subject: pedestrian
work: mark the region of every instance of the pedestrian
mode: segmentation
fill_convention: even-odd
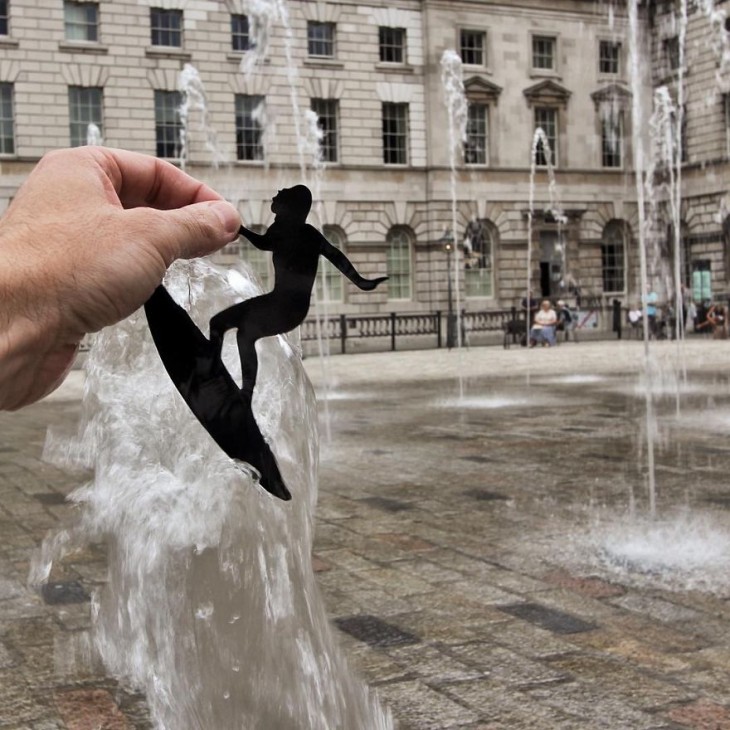
[[[556,345],[555,334],[555,327],[557,323],[557,315],[548,299],[542,301],[540,308],[535,315],[533,325],[530,331],[530,346],[533,347],[539,344],[546,345],[550,347]]]
[[[142,154],[102,147],[85,146],[46,154],[29,175],[0,221],[0,409],[16,409],[36,401],[60,385],[70,369],[82,338],[130,315],[146,301],[160,283],[168,266],[176,259],[207,255],[236,239],[242,221],[235,208],[207,186],[167,162]]]

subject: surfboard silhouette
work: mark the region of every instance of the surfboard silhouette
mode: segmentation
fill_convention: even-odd
[[[213,439],[230,458],[248,463],[260,473],[260,485],[273,495],[283,500],[291,500],[291,495],[284,482],[274,455],[258,427],[251,406],[251,398],[242,392],[231,376],[221,358],[219,349],[206,338],[184,309],[174,301],[165,287],[160,284],[145,305],[145,311],[152,336],[164,367],[189,408]]]

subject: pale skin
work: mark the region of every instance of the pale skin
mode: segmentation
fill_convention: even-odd
[[[141,307],[160,283],[168,266],[176,259],[200,256],[212,253],[237,237],[241,221],[237,211],[214,191],[167,162],[141,154],[101,147],[84,147],[45,154],[24,183],[0,221],[0,409],[14,410],[36,401],[57,387],[68,374],[83,336],[120,321]]]

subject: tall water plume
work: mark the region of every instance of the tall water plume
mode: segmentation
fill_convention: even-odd
[[[249,470],[238,468],[214,443],[184,405],[161,364],[141,311],[127,320],[99,334],[87,359],[87,379],[78,436],[70,441],[49,436],[45,456],[60,464],[82,465],[93,470],[93,479],[71,496],[79,507],[77,523],[47,542],[33,570],[33,583],[46,580],[53,560],[79,544],[104,540],[109,548],[108,582],[93,599],[95,644],[109,672],[146,693],[154,726],[160,730],[220,730],[277,728],[379,730],[393,728],[390,718],[363,684],[352,676],[335,641],[314,577],[311,562],[313,514],[317,490],[318,447],[315,398],[299,358],[286,336],[260,342],[260,367],[253,405],[258,423],[275,452],[294,499],[284,504],[259,488]],[[243,269],[221,269],[198,259],[188,268],[177,263],[167,276],[166,285],[202,329],[213,314],[234,302],[260,293]],[[235,378],[241,377],[232,341],[223,352]]]

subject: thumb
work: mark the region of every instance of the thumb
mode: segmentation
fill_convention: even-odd
[[[210,254],[237,238],[241,222],[240,216],[234,206],[223,200],[218,200],[191,204],[182,208],[167,210],[159,210],[148,208],[135,208],[125,211],[126,214],[136,214],[140,219],[138,223],[143,227],[144,235],[158,250],[168,264],[178,258],[190,258]]]

